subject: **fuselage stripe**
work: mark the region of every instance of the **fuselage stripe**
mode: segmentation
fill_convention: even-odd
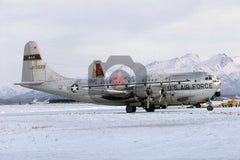
[[[24,59],[22,60],[27,61],[31,61],[38,60],[42,60],[42,59],[40,54],[31,54],[27,55],[24,55]]]

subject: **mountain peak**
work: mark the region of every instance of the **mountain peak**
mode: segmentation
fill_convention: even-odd
[[[221,54],[216,54],[218,55],[214,56],[207,61],[211,63],[214,65],[218,65],[222,68],[229,64],[229,63],[233,62],[233,59],[229,57],[224,53],[219,53]]]
[[[215,56],[224,57],[228,57],[226,53],[220,53]]]
[[[182,63],[186,65],[190,65],[195,64],[195,65],[199,63],[201,60],[200,58],[197,54],[189,53],[181,57],[180,58]]]

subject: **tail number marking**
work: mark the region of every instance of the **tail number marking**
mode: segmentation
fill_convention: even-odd
[[[32,66],[32,68],[33,70],[38,69],[45,69],[46,67],[46,65],[36,65]]]

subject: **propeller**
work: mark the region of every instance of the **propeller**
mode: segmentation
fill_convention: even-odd
[[[149,108],[150,103],[150,99],[151,91],[150,87],[151,86],[147,87],[146,91],[147,95],[147,108]]]

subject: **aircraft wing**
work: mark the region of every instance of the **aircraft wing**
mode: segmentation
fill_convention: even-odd
[[[156,82],[139,82],[135,83],[121,84],[122,85],[128,87],[128,86],[143,85],[159,84],[162,83],[169,83],[169,81],[160,81]],[[119,85],[118,83],[116,84],[110,83],[112,84],[101,84],[85,85],[81,85],[82,88],[86,88],[99,87],[107,87],[107,88],[111,86],[115,86]],[[170,81],[170,83],[177,82],[188,82],[191,80],[183,80],[179,81]]]

